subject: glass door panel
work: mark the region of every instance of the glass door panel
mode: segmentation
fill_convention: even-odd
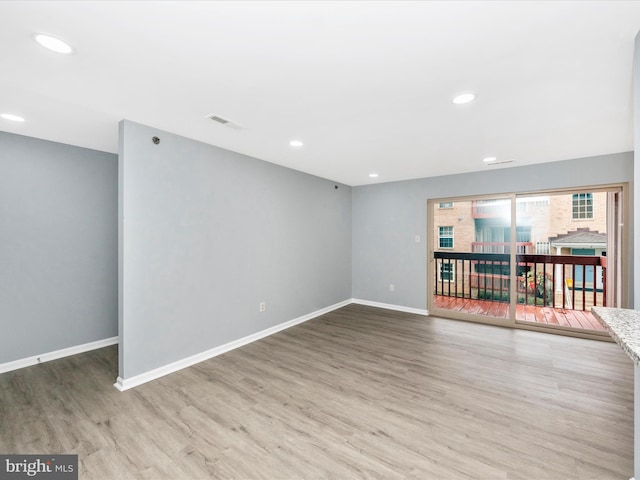
[[[589,311],[593,305],[602,306],[606,297],[605,287],[607,240],[607,191],[550,194],[531,196],[516,196],[516,231],[522,233],[517,240],[515,318],[516,322],[536,324],[547,327],[593,332],[600,332],[605,330]]]
[[[433,298],[431,309],[435,311],[444,311],[451,316],[461,318],[488,317],[510,322],[510,282],[512,223],[512,197],[496,197],[472,200],[432,203],[433,233],[432,272]],[[525,234],[516,230],[516,236]]]

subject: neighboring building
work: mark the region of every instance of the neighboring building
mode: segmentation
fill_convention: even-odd
[[[434,213],[435,241],[434,245],[436,250],[446,250],[460,252],[469,252],[472,244],[475,240],[475,233],[474,224],[471,214],[471,207],[470,202],[449,202],[436,204]]]
[[[574,255],[605,256],[607,243],[606,224],[607,192],[581,192],[580,193],[543,196],[519,197],[516,201],[516,237],[517,253],[548,255]],[[438,203],[434,209],[434,219],[435,251],[483,253],[509,253],[511,237],[511,203],[509,199],[497,199]],[[475,261],[465,267],[461,261],[447,260],[437,263],[437,282],[450,282],[456,279],[462,280],[463,290],[491,285],[492,291],[508,292],[509,266]],[[602,290],[601,267],[594,273],[594,267],[579,268],[574,271],[568,268],[563,276],[557,264],[555,292],[562,291],[562,278],[570,278],[571,285],[592,286],[595,278],[597,290]],[[519,275],[526,274],[528,267],[523,267]]]
[[[585,193],[517,198],[516,242],[519,253],[557,254],[572,255],[599,255],[606,254],[606,192]],[[497,199],[473,201],[447,202],[436,204],[434,214],[435,250],[482,253],[507,253],[511,238],[510,215],[510,201]],[[566,235],[581,233],[568,239]]]

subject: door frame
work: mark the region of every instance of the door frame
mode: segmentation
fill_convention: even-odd
[[[617,191],[619,196],[617,204],[618,208],[614,215],[610,212],[611,202],[607,201],[607,233],[610,229],[610,218],[615,217],[615,245],[609,246],[611,236],[608,237],[607,247],[608,259],[611,248],[617,248],[614,256],[615,275],[607,275],[607,285],[615,289],[615,298],[621,308],[628,308],[628,263],[620,260],[627,257],[629,240],[627,226],[629,194],[629,183],[621,183],[549,189],[524,192],[514,192],[464,196],[431,198],[427,200],[427,271],[427,309],[430,314],[460,320],[563,335],[577,337],[604,340],[611,340],[610,336],[596,332],[582,331],[567,327],[517,322],[515,316],[517,292],[516,272],[517,268],[516,257],[516,233],[517,197],[563,195],[586,192],[606,192]],[[433,280],[436,274],[436,263],[434,259],[436,233],[435,235],[434,215],[438,204],[450,202],[468,202],[508,197],[511,201],[510,295],[509,314],[508,319],[477,315],[434,308],[434,289]]]

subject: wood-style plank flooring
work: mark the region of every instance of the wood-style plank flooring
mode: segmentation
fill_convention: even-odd
[[[600,332],[606,332],[605,328],[593,315],[590,311],[586,311],[518,304],[516,308],[516,320],[548,325],[553,325]],[[455,311],[502,318],[509,318],[509,303],[438,295],[434,295],[434,307]]]
[[[117,347],[111,347],[0,375],[0,453],[78,453],[81,479],[365,479],[628,479],[633,474],[633,364],[616,344],[415,315],[352,305],[184,370],[122,393],[112,386],[117,373]]]

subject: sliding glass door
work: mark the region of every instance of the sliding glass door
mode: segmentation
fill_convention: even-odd
[[[432,313],[455,318],[510,325],[521,324],[538,328],[557,329],[590,334],[604,334],[604,330],[590,312],[592,306],[612,306],[621,304],[622,191],[617,187],[538,194],[518,194],[490,197],[444,199],[429,202],[430,227],[432,231],[429,248],[429,309]]]

